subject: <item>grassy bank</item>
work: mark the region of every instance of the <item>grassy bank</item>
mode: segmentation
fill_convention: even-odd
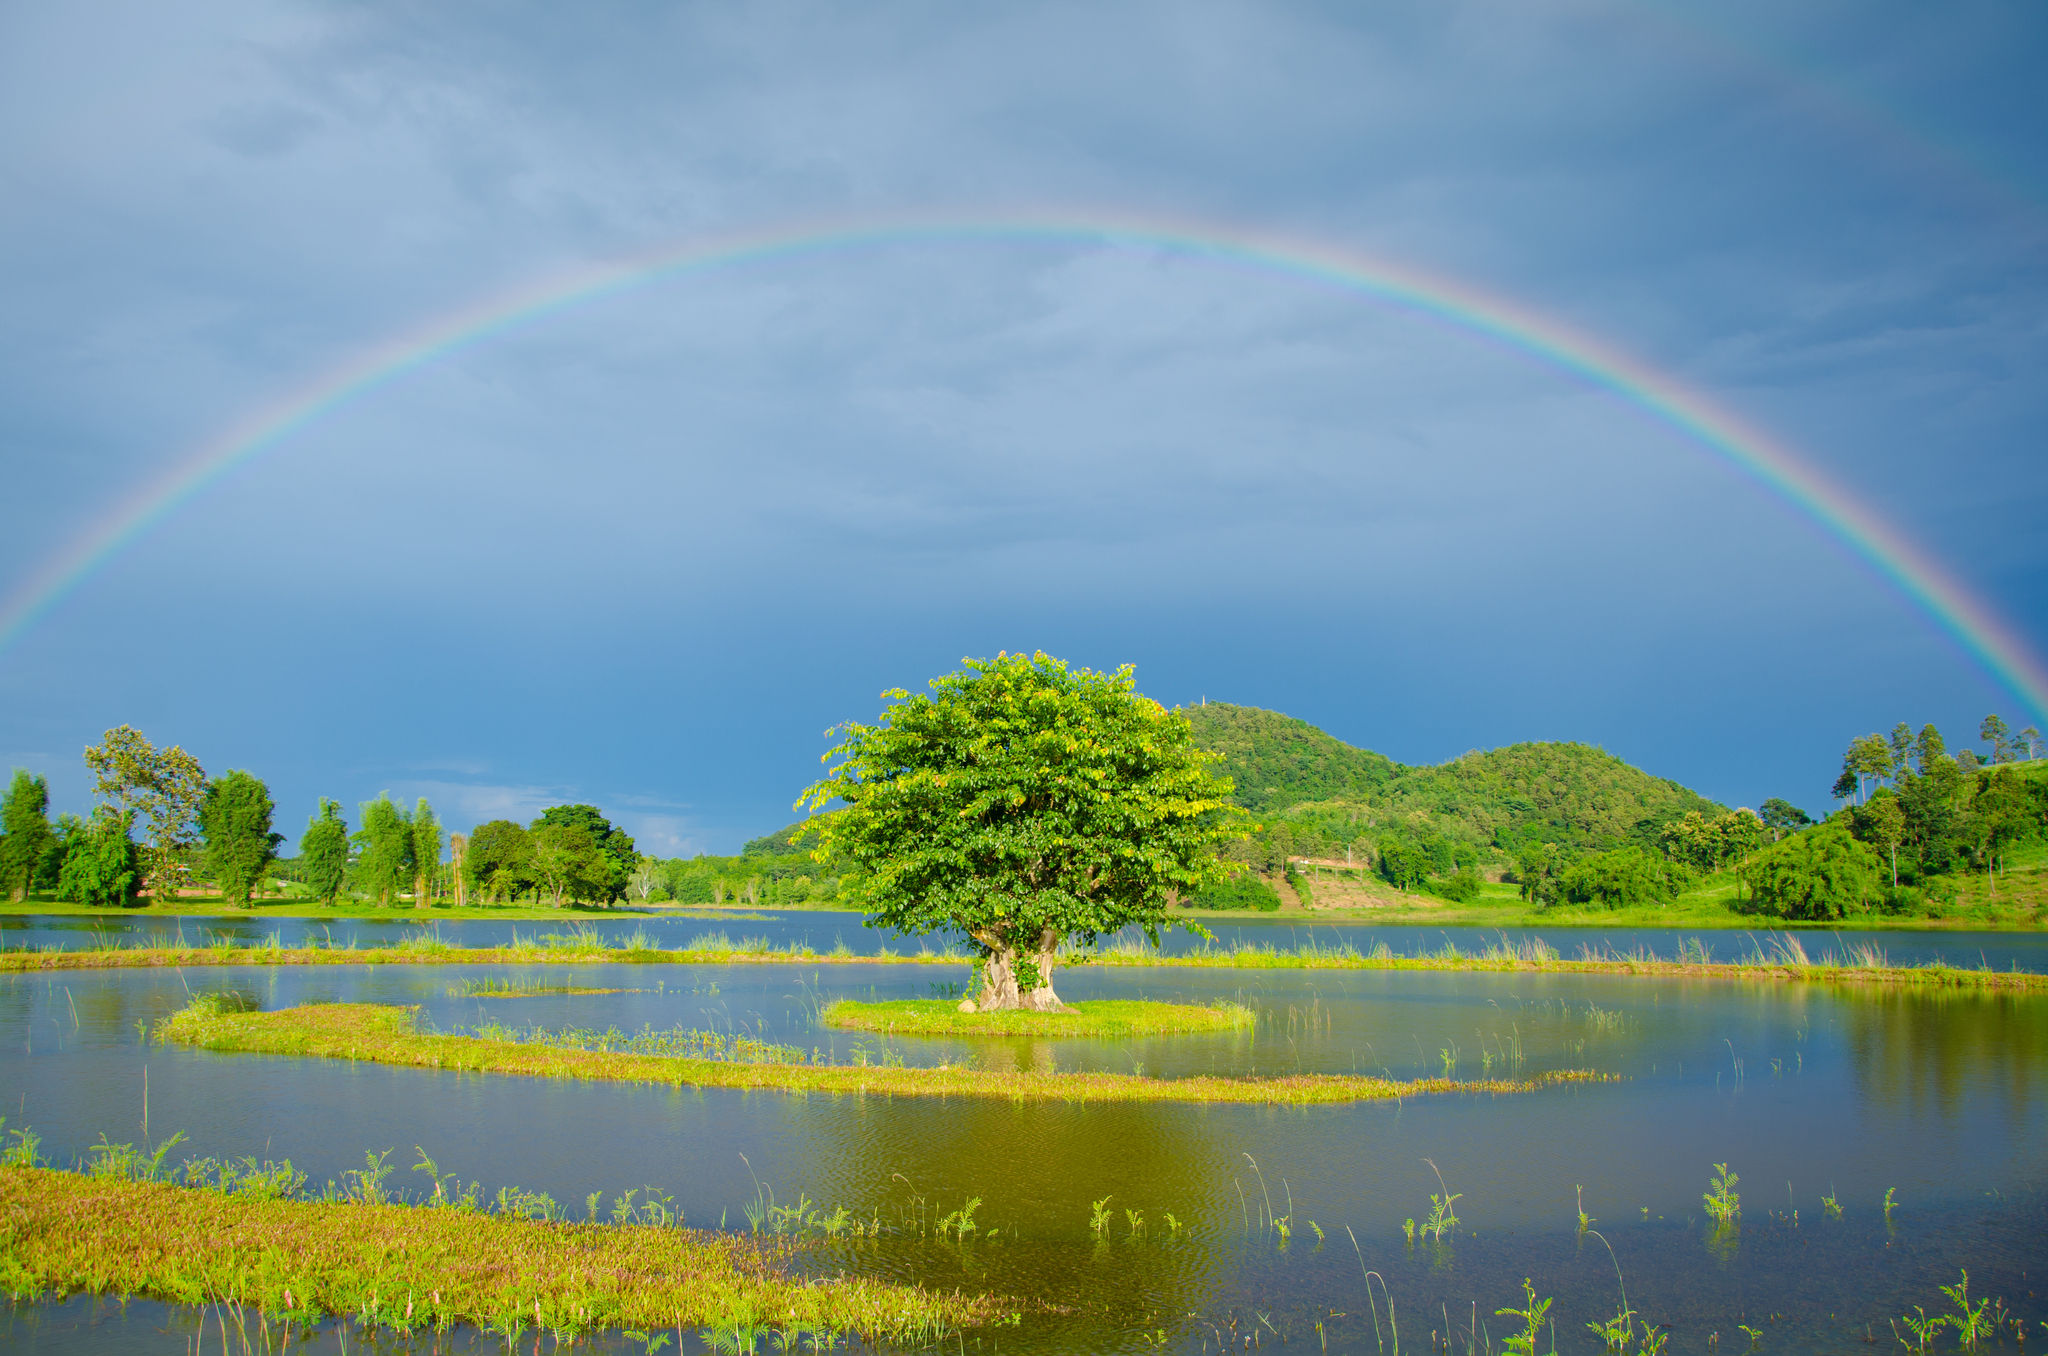
[[[802,1051],[787,1051],[778,1063],[678,1057],[524,1039],[436,1034],[417,1029],[414,1009],[367,1004],[320,1004],[267,1013],[239,1013],[202,1001],[164,1020],[155,1033],[160,1040],[216,1051],[346,1059],[404,1066],[532,1077],[810,1093],[1086,1102],[1324,1104],[1400,1098],[1429,1093],[1521,1092],[1562,1083],[1604,1081],[1604,1076],[1584,1071],[1559,1072],[1521,1080],[1390,1079],[1333,1075],[1294,1075],[1266,1078],[1199,1077],[1167,1080],[1104,1072],[998,1072],[956,1067],[851,1066],[803,1062]]]
[[[1938,965],[1894,966],[1880,947],[1845,940],[1815,954],[1794,934],[1729,942],[1722,938],[1673,936],[1670,955],[1583,947],[1573,959],[1538,941],[1506,939],[1478,949],[1447,944],[1435,951],[1402,956],[1383,943],[1371,950],[1307,941],[1286,949],[1268,945],[1205,948],[1188,954],[1163,956],[1140,942],[1064,954],[1061,964],[1173,968],[1462,971],[1620,975],[2048,992],[2048,974]],[[971,958],[952,949],[857,954],[843,944],[823,953],[801,943],[774,948],[764,939],[743,939],[737,946],[721,935],[698,938],[686,949],[651,948],[642,934],[622,936],[586,931],[522,940],[505,947],[468,948],[451,945],[429,932],[384,947],[332,946],[287,947],[222,939],[209,946],[119,946],[84,949],[25,949],[0,952],[0,974],[109,968],[260,967],[280,965],[511,965],[607,963],[711,965],[774,964],[822,965],[895,963],[965,967]]]
[[[1126,1038],[1153,1035],[1248,1029],[1255,1023],[1252,1010],[1239,1004],[1193,1005],[1147,1001],[1101,1000],[1075,1003],[1066,1014],[1025,1011],[961,1012],[951,1000],[907,1000],[876,1002],[841,1000],[825,1007],[819,1017],[824,1026],[906,1035]]]
[[[394,1330],[441,1330],[468,1323],[513,1337],[528,1327],[564,1335],[603,1329],[658,1330],[712,1326],[745,1314],[780,1329],[859,1333],[868,1339],[930,1337],[987,1316],[991,1301],[860,1279],[797,1280],[776,1269],[773,1248],[747,1239],[656,1224],[575,1224],[532,1220],[461,1207],[437,1208],[365,1201],[295,1200],[21,1166],[0,1167],[0,1219],[4,1219],[0,1287],[16,1298],[84,1292],[253,1310],[268,1319],[310,1323],[330,1314]]]

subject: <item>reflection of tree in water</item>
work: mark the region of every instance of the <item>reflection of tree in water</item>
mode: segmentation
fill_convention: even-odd
[[[1090,1345],[1086,1335],[1166,1324],[1210,1303],[1235,1267],[1235,1254],[1217,1241],[1219,1231],[1235,1244],[1240,1212],[1230,1178],[1246,1172],[1232,1145],[1234,1117],[1200,1109],[1140,1105],[873,1098],[800,1101],[809,1181],[781,1188],[791,1196],[800,1187],[829,1209],[843,1202],[861,1219],[881,1218],[886,1234],[876,1245],[862,1244],[846,1259],[858,1270],[1017,1295],[1072,1311],[1053,1324],[1073,1323],[1077,1350]],[[935,1222],[971,1197],[983,1198],[967,1242],[904,1238],[894,1231],[918,1215]],[[1112,1222],[1104,1236],[1090,1233],[1090,1202],[1106,1197]],[[1234,1136],[1250,1140],[1257,1125],[1246,1119]],[[1134,1231],[1125,1210],[1141,1211],[1144,1222]],[[1170,1212],[1181,1225],[1176,1232],[1164,1220]],[[1227,1203],[1229,1230],[1218,1231]]]
[[[2048,1002],[2038,997],[1963,991],[1923,993],[1883,992],[1863,994],[1844,991],[1839,1009],[1846,1031],[1850,1062],[1864,1094],[1892,1103],[1931,1104],[1951,1119],[1964,1113],[1973,1097],[1999,1096],[2011,1117],[2023,1117],[2032,1106],[2036,1084],[2048,1063]]]

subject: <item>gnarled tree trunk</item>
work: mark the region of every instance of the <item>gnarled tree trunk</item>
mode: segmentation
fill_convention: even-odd
[[[1024,1010],[1061,1013],[1070,1010],[1057,996],[1052,981],[1055,959],[1063,934],[1050,927],[1042,928],[1029,949],[1031,963],[1036,972],[1036,984],[1026,992],[1021,986],[1019,971],[1020,952],[1024,950],[1007,927],[991,927],[974,932],[971,937],[985,949],[982,971],[982,988],[974,1000],[977,1011]]]

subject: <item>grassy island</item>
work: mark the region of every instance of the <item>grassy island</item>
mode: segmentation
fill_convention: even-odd
[[[580,1046],[495,1032],[488,1036],[437,1034],[418,1029],[415,1008],[367,1004],[318,1004],[270,1012],[243,1012],[203,999],[158,1024],[157,1039],[207,1050],[346,1059],[410,1067],[550,1078],[836,1094],[941,1097],[953,1096],[1074,1102],[1331,1104],[1439,1093],[1515,1093],[1561,1084],[1612,1081],[1616,1076],[1578,1070],[1553,1072],[1522,1079],[1395,1079],[1350,1075],[1158,1078],[1106,1072],[999,1072],[953,1066],[837,1065],[815,1062],[800,1051],[770,1047],[749,1059],[676,1056]]]
[[[899,1035],[1068,1037],[1073,1038],[1116,1038],[1250,1029],[1256,1019],[1252,1009],[1239,1004],[1195,1005],[1145,1001],[1103,1000],[1078,1002],[1062,1013],[1016,1010],[964,1012],[951,1000],[906,1000],[875,1002],[842,1000],[825,1007],[820,1019],[825,1026]]]

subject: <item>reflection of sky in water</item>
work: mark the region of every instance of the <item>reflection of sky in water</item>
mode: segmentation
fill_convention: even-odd
[[[1861,1309],[1893,1291],[1924,1304],[1955,1257],[1977,1277],[2044,1263],[2039,1199],[2048,1171],[2048,1002],[2038,999],[1596,976],[1078,969],[1060,975],[1068,998],[1238,999],[1259,1008],[1257,1033],[1120,1042],[909,1042],[816,1028],[809,1013],[830,998],[924,996],[941,975],[904,966],[594,967],[356,967],[9,976],[0,982],[0,1079],[10,1125],[33,1124],[61,1160],[97,1141],[140,1139],[146,1065],[151,1136],[187,1131],[194,1155],[290,1156],[319,1183],[384,1148],[409,1165],[419,1145],[462,1178],[539,1188],[578,1206],[588,1192],[651,1183],[675,1197],[693,1223],[742,1225],[756,1175],[785,1201],[801,1196],[889,1221],[983,1197],[980,1224],[1003,1232],[962,1256],[889,1241],[847,1260],[894,1274],[1060,1295],[1120,1332],[1148,1308],[1168,1317],[1250,1303],[1295,1315],[1360,1304],[1349,1224],[1368,1262],[1396,1277],[1396,1299],[1497,1307],[1518,1296],[1520,1277],[1540,1267],[1582,1309],[1596,1304],[1606,1252],[1572,1236],[1576,1187],[1649,1296],[1730,1330],[1735,1308]],[[1387,1071],[1401,1078],[1440,1071],[1449,1050],[1461,1078],[1564,1066],[1623,1073],[1626,1082],[1510,1096],[1469,1095],[1325,1108],[1086,1105],[783,1095],[549,1082],[143,1047],[135,1027],[183,1004],[188,987],[237,987],[271,1008],[327,999],[420,1004],[443,1029],[483,1020],[591,1027],[709,1027],[869,1059],[1198,1072]],[[1709,1163],[1741,1173],[1746,1233],[1724,1266],[1694,1237]],[[1425,1157],[1444,1170],[1468,1231],[1449,1262],[1400,1247],[1400,1220],[1425,1215],[1437,1181]],[[449,997],[460,977],[576,979],[647,993],[485,1000]],[[1267,1193],[1296,1231],[1285,1255],[1258,1242]],[[1088,1202],[1110,1196],[1116,1242],[1099,1256],[1087,1230]],[[1888,1186],[1906,1203],[1899,1237],[1886,1236],[1876,1207]],[[1099,1349],[1069,1326],[1037,1349]],[[1146,1236],[1131,1244],[1125,1208],[1144,1211]],[[1824,1222],[1820,1197],[1832,1191],[1849,1212]],[[1157,1237],[1170,1211],[1182,1226],[1176,1243]],[[1316,1253],[1308,1219],[1333,1237]]]
[[[718,946],[758,938],[777,950],[794,944],[825,952],[841,944],[862,955],[886,946],[901,954],[966,948],[964,941],[941,934],[908,938],[891,930],[867,928],[860,914],[842,911],[789,911],[766,914],[567,913],[559,920],[437,920],[430,911],[418,918],[390,919],[161,916],[138,912],[100,916],[24,915],[0,917],[0,943],[10,948],[81,948],[105,945],[257,943],[385,946],[431,933],[453,945],[479,948],[586,930],[616,945],[638,932],[654,948],[679,949],[707,939]],[[1468,953],[1502,942],[1538,937],[1567,958],[1615,952],[1673,957],[1681,946],[1703,945],[1712,960],[1735,961],[1762,949],[1774,955],[1784,934],[1772,931],[1566,928],[1388,927],[1366,923],[1306,924],[1275,919],[1221,920],[1204,918],[1215,944],[1178,929],[1161,934],[1162,949],[1169,955],[1244,944],[1290,951],[1307,944],[1328,947],[1348,945],[1366,953],[1383,944],[1398,955],[1434,953],[1451,944]],[[1946,964],[2048,972],[2048,934],[1855,931],[1839,933],[1804,931],[1792,935],[1814,959],[1849,948],[1876,947],[1895,965]],[[1111,940],[1142,941],[1135,928]]]

